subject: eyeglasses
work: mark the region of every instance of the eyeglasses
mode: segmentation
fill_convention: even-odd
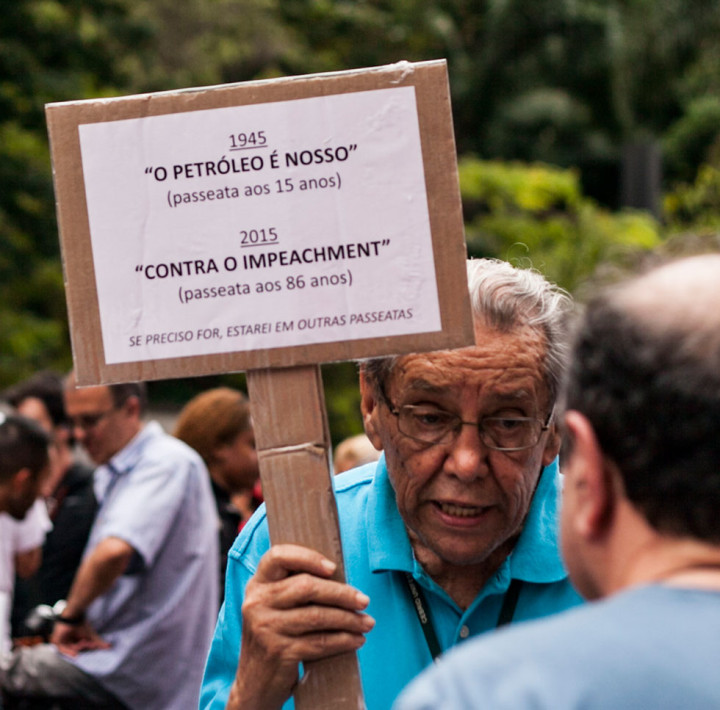
[[[429,405],[404,405],[400,408],[394,407],[381,385],[380,392],[391,414],[398,418],[398,430],[404,435],[416,441],[428,444],[445,445],[453,442],[464,425],[477,427],[481,441],[490,449],[507,452],[520,451],[534,447],[540,440],[543,433],[548,430],[554,409],[549,414],[545,421],[530,417],[484,417],[478,422],[465,422],[457,415]]]
[[[114,407],[103,412],[90,414],[85,414],[74,417],[68,417],[72,428],[78,428],[86,432],[94,428],[106,417],[116,409]]]

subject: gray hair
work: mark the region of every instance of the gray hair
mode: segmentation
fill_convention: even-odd
[[[569,323],[573,310],[573,303],[569,294],[563,289],[551,283],[535,270],[517,268],[502,260],[485,258],[467,260],[468,285],[474,322],[484,324],[504,332],[529,327],[542,332],[546,345],[544,371],[543,375],[548,387],[551,402],[555,402],[566,364],[569,350]],[[385,384],[400,356],[367,359],[361,363],[361,368],[366,377],[376,386]]]

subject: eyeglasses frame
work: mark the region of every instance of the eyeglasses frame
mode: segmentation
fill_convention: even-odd
[[[538,433],[537,440],[532,444],[521,447],[499,447],[493,443],[488,443],[481,427],[482,421],[476,422],[469,422],[461,420],[458,415],[458,422],[447,431],[454,433],[452,438],[449,442],[430,441],[409,435],[400,428],[400,417],[402,408],[415,406],[413,405],[404,405],[400,408],[396,407],[392,402],[386,392],[384,382],[378,382],[380,397],[390,413],[398,419],[398,431],[411,440],[431,446],[447,445],[455,441],[463,425],[477,427],[480,438],[487,447],[493,450],[504,452],[511,452],[525,451],[534,447],[539,443],[543,433],[549,430],[555,407],[552,408],[544,421],[535,417],[496,417],[500,419],[521,420],[533,420],[542,424],[541,428]]]

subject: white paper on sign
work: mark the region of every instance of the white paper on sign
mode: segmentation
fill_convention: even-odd
[[[414,86],[80,125],[79,134],[105,356],[108,364],[440,331],[441,327]]]

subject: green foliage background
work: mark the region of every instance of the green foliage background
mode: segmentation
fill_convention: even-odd
[[[448,58],[469,254],[496,256],[539,269],[568,289],[577,291],[601,265],[621,263],[650,250],[716,249],[720,209],[720,4],[711,0],[413,0],[11,0],[0,14],[0,388],[43,368],[69,369],[71,361],[43,107],[45,103],[376,65],[398,61]],[[618,189],[623,146],[636,141],[655,143],[663,150],[665,198],[660,216],[619,208]],[[346,363],[323,367],[331,426],[335,440],[360,430],[355,365]],[[243,388],[243,375],[153,384],[153,396],[177,407],[200,389],[223,381]]]

